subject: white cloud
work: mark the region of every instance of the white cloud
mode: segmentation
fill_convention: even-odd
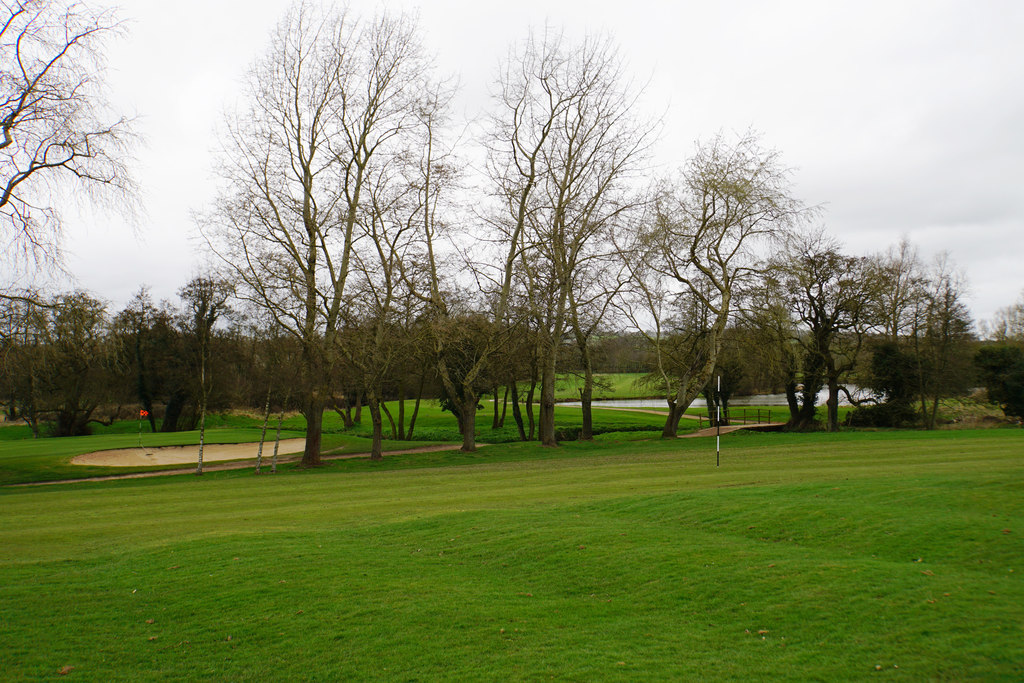
[[[488,3],[442,0],[421,3],[397,2],[387,6],[418,9],[426,41],[444,72],[457,72],[462,83],[461,105],[470,116],[485,106],[490,82],[511,41],[523,39],[529,26],[564,25],[570,35],[603,30],[613,33],[639,82],[651,80],[645,100],[653,115],[665,114],[665,131],[657,161],[668,167],[682,162],[697,137],[754,126],[795,167],[798,192],[810,203],[828,203],[824,221],[854,251],[876,251],[908,234],[927,252],[946,248],[972,281],[974,313],[985,318],[1014,299],[1024,284],[1015,260],[1024,249],[1024,95],[1023,4],[1008,0],[970,4],[955,2],[678,2],[634,1]],[[217,143],[213,132],[225,107],[237,98],[247,65],[264,49],[268,34],[289,4],[279,1],[166,2],[136,0],[121,13],[131,22],[129,37],[108,50],[115,101],[138,113],[149,145],[140,151],[139,179],[146,191],[148,215],[137,236],[115,219],[82,220],[69,243],[81,284],[120,304],[145,281],[158,296],[171,296],[198,264],[197,245],[190,240],[191,212],[210,201],[210,153]],[[352,2],[352,11],[370,14],[380,6],[371,2]]]

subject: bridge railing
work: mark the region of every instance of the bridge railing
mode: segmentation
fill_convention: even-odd
[[[753,408],[741,407],[724,411],[722,422],[723,426],[731,424],[763,424],[773,422],[773,408]],[[709,427],[715,427],[715,416],[708,409],[707,413],[698,415],[699,422],[698,429],[704,428],[703,422],[707,422]],[[775,418],[780,417],[781,413],[780,409],[774,408]]]

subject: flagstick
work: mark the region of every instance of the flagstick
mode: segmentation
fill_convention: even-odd
[[[717,410],[716,421],[717,430],[716,437],[716,467],[720,466],[720,438],[721,416],[721,409],[720,388],[721,378],[719,374],[717,381],[716,412]]]
[[[138,418],[139,436],[139,446],[140,450],[143,448],[142,443],[142,411],[140,410]]]

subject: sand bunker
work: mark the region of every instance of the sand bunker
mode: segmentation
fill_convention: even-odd
[[[71,460],[72,464],[98,466],[145,466],[195,463],[198,458],[198,445],[186,445],[145,448],[131,448],[99,451],[76,456]],[[222,461],[242,459],[256,459],[259,442],[232,444],[204,444],[203,456],[204,462]],[[305,438],[281,439],[279,449],[279,456],[303,451],[305,444]],[[263,456],[268,463],[273,454],[274,441],[270,440],[264,443]]]

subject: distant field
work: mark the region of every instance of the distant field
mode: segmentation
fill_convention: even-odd
[[[233,473],[0,490],[0,612],[4,680],[35,680],[66,672],[84,680],[214,679],[419,680],[864,680],[874,676],[912,680],[1019,680],[1024,677],[1024,542],[1024,430],[810,434],[736,434],[723,438],[722,467],[714,467],[713,440],[645,441],[641,432],[549,449],[530,444],[494,444],[475,453],[395,456],[380,463],[341,460],[313,473],[289,467],[275,477]]]
[[[645,373],[595,373],[595,385],[593,395],[595,399],[638,398],[645,398],[659,395],[657,390],[641,385],[639,381]],[[557,401],[567,401],[580,400],[579,392],[584,384],[582,374],[564,373],[559,375],[555,385],[555,395]],[[525,393],[529,387],[529,383],[519,383],[520,399],[525,401]],[[539,382],[536,388],[536,400],[539,400],[540,388]],[[489,394],[486,398],[492,398]]]

